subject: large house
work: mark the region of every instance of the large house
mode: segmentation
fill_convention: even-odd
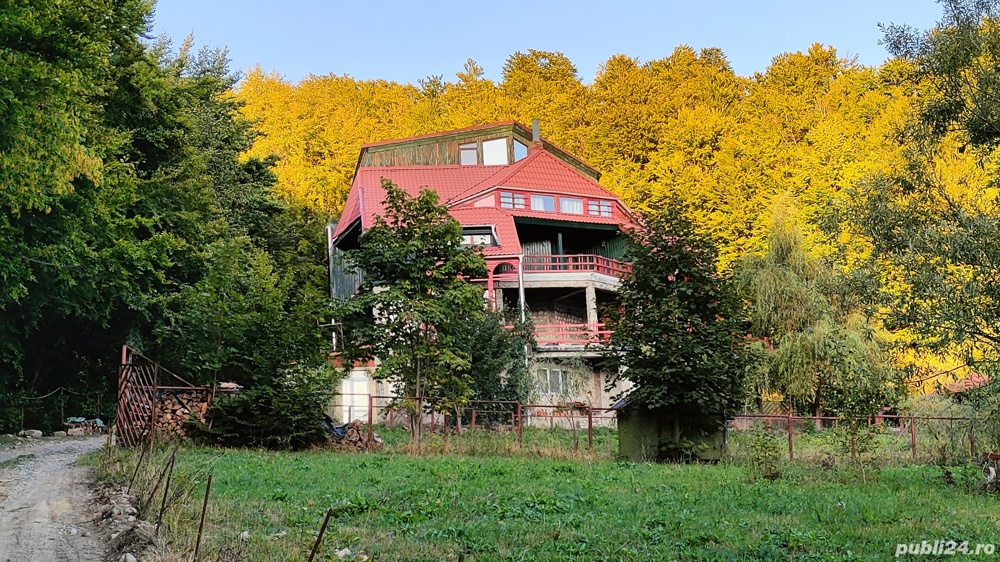
[[[332,296],[349,299],[359,287],[363,273],[349,271],[338,256],[357,245],[360,235],[382,211],[385,193],[380,184],[384,177],[414,196],[424,187],[435,190],[452,215],[461,223],[466,244],[482,246],[489,275],[480,281],[491,307],[518,310],[532,319],[537,345],[531,356],[538,383],[539,402],[548,403],[571,401],[584,401],[596,407],[608,406],[613,392],[605,392],[599,349],[600,343],[607,335],[599,312],[603,303],[614,303],[621,277],[631,266],[619,260],[625,245],[623,231],[634,217],[621,201],[598,183],[600,172],[539,136],[537,120],[531,129],[512,121],[365,145],[361,149],[353,183],[339,221],[329,229]],[[369,394],[386,392],[369,378],[371,366],[357,368],[343,384],[342,418],[364,418]]]

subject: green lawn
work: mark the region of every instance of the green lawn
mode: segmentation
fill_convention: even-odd
[[[945,539],[1000,544],[1000,502],[996,496],[975,492],[976,469],[953,470],[954,486],[947,483],[940,468],[921,466],[869,469],[866,485],[854,469],[786,466],[780,480],[750,482],[742,466],[654,465],[599,461],[490,457],[412,456],[324,452],[286,453],[185,449],[179,453],[174,487],[181,490],[192,477],[212,471],[214,484],[202,553],[242,544],[253,560],[305,560],[325,510],[333,506],[335,514],[318,560],[334,560],[334,551],[345,547],[376,560],[457,560],[461,553],[467,561],[506,560],[892,560],[898,543]],[[193,548],[204,478],[198,486],[167,514],[167,533],[178,552]],[[117,464],[118,478],[131,475],[132,457]],[[161,452],[149,469],[164,465]],[[963,558],[920,556],[921,560]]]

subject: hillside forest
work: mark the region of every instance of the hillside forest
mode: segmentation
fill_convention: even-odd
[[[757,392],[777,389],[818,403],[815,382],[798,380],[788,372],[846,361],[844,370],[891,368],[903,374],[909,393],[926,391],[975,370],[990,375],[998,353],[1000,217],[996,143],[1000,138],[995,3],[946,1],[940,26],[928,34],[904,27],[884,29],[884,42],[895,56],[878,67],[862,66],[826,44],[775,56],[767,70],[747,77],[735,74],[722,51],[679,46],[661,59],[642,61],[622,53],[605,61],[590,80],[562,53],[526,49],[509,55],[496,82],[471,58],[454,76],[430,76],[414,85],[336,75],[310,76],[295,84],[258,67],[241,74],[230,68],[225,50],[198,49],[193,40],[147,39],[152,9],[145,1],[93,0],[73,3],[19,2],[0,9],[0,137],[0,432],[67,413],[109,416],[113,410],[119,349],[124,342],[195,381],[267,384],[290,373],[322,371],[330,332],[324,226],[342,211],[361,144],[500,121],[539,119],[543,136],[602,171],[601,183],[649,221],[664,213],[680,214],[718,249],[718,273],[742,289],[748,336],[771,367],[749,377]]]

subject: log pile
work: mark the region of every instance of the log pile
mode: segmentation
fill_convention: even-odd
[[[360,420],[355,420],[346,425],[346,430],[343,438],[332,437],[333,443],[342,449],[351,450],[363,450],[367,448],[368,440],[368,434],[366,424]],[[376,449],[381,449],[384,445],[384,440],[376,433],[372,433],[372,439],[371,448]]]
[[[204,390],[198,389],[187,391],[166,392],[160,395],[156,416],[156,427],[158,432],[165,432],[187,437],[187,428],[184,423],[193,416],[200,421],[204,423],[209,404],[210,393]]]

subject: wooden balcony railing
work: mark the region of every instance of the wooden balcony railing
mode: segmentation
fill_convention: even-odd
[[[534,333],[537,347],[569,345],[590,345],[606,343],[612,332],[606,329],[603,323],[581,324],[560,323],[558,324],[540,324],[534,326]]]
[[[575,254],[571,255],[526,255],[523,259],[525,273],[594,272],[620,278],[631,271],[631,264],[593,254]]]

